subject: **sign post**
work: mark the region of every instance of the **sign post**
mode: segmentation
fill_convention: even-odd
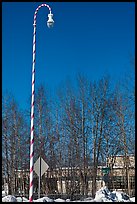
[[[39,187],[38,194],[38,198],[40,198],[40,194],[41,182],[41,176],[46,172],[49,167],[47,163],[46,163],[40,156],[36,162],[35,162],[34,166],[34,170],[39,177]]]
[[[107,186],[108,182],[109,184],[109,177],[110,167],[103,167],[102,170],[103,176],[103,180]]]

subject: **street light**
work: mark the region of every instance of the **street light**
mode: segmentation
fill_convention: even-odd
[[[48,14],[48,18],[49,18],[47,22],[47,26],[50,28],[53,27],[54,24],[53,15],[50,11],[50,14]]]
[[[34,143],[34,91],[35,75],[35,62],[36,46],[36,21],[38,10],[42,7],[46,7],[48,8],[50,13],[48,14],[48,18],[47,25],[49,28],[53,27],[54,22],[53,18],[53,14],[51,13],[51,9],[49,5],[45,4],[41,4],[35,11],[34,16],[34,20],[33,27],[34,25],[33,38],[33,53],[32,70],[32,91],[31,108],[31,131],[30,148],[30,177],[29,194],[29,201],[32,202],[33,202],[33,177],[34,163],[33,159],[34,155],[34,149],[33,147]]]

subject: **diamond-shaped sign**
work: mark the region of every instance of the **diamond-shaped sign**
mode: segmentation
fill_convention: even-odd
[[[34,170],[39,177],[41,174],[41,176],[46,172],[49,167],[47,163],[46,163],[40,156],[36,162],[35,162],[34,166]],[[41,169],[41,173],[40,175],[40,171]]]

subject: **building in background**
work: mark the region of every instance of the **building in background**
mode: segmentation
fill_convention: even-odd
[[[54,169],[48,169],[42,177],[41,181],[41,192],[43,195],[56,194],[62,195],[64,194],[69,195],[76,194],[87,195],[92,196],[92,188],[95,186],[92,186],[93,172],[93,167],[91,166],[85,167],[85,169],[77,166],[78,167],[62,167]],[[98,166],[97,173],[96,181],[97,189],[98,190],[106,184],[110,190],[114,190],[126,192],[130,196],[135,196],[135,156],[130,155],[126,157],[122,156],[111,156],[106,159],[106,165]],[[15,191],[17,195],[27,196],[29,191],[29,170],[16,170]],[[34,193],[37,197],[38,189],[38,177],[34,172]],[[6,183],[6,178],[4,184],[8,190]]]

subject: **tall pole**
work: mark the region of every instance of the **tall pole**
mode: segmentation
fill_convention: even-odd
[[[40,154],[39,161],[39,185],[38,198],[40,198],[40,193],[41,189],[40,191],[41,185],[41,156]]]
[[[44,6],[46,6],[49,10],[51,15],[51,7],[50,9],[49,5],[45,4],[41,4],[36,10],[34,14],[34,20],[33,27],[34,25],[33,38],[33,53],[32,70],[32,91],[31,108],[31,131],[30,148],[30,177],[29,194],[29,201],[32,202],[33,202],[33,178],[34,162],[33,160],[34,156],[34,91],[35,75],[35,63],[36,47],[36,23],[37,13],[40,8]]]

